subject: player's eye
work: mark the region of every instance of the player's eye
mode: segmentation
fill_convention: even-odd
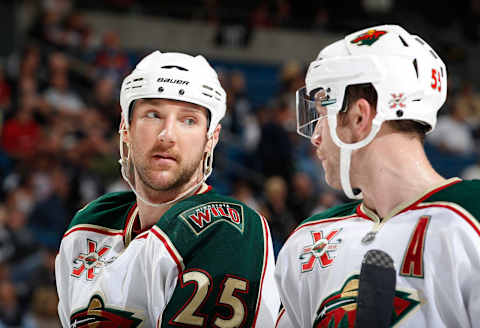
[[[155,112],[149,112],[145,115],[149,118],[157,118],[159,117],[157,113]]]
[[[185,124],[189,126],[193,126],[196,122],[196,120],[192,118],[186,118],[183,120],[184,124]]]

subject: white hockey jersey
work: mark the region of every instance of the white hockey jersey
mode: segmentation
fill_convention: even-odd
[[[354,327],[361,262],[366,252],[371,249],[383,250],[393,258],[397,275],[391,327],[409,327],[455,328],[480,327],[480,199],[480,181],[464,181],[455,178],[448,180],[445,184],[427,192],[416,200],[400,206],[382,221],[359,201],[339,206],[307,219],[291,235],[281,251],[277,262],[276,275],[284,308],[279,315],[276,327],[313,328]]]
[[[131,192],[111,193],[101,197],[78,212],[64,236],[56,262],[56,276],[59,299],[59,316],[64,327],[263,327],[273,327],[280,305],[278,292],[274,278],[274,261],[270,235],[266,220],[248,207],[233,199],[219,195],[210,188],[207,192],[192,196],[176,204],[161,217],[156,225],[145,231],[137,231],[139,224],[135,195]]]

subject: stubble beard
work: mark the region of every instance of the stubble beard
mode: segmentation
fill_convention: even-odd
[[[155,177],[156,170],[146,165],[133,161],[134,165],[134,169],[136,172],[138,177],[145,186],[152,191],[165,192],[180,191],[182,187],[190,182],[201,162],[202,157],[200,157],[182,167],[177,171],[173,171],[171,176],[167,178],[160,178],[165,181],[159,182],[157,177]]]

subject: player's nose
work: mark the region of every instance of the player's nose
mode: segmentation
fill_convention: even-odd
[[[171,116],[168,116],[164,121],[164,123],[157,137],[160,142],[162,143],[171,144],[175,143],[176,134],[175,127],[175,118]]]
[[[315,147],[319,147],[322,141],[321,133],[320,120],[319,120],[316,125],[312,135],[310,139],[311,142]]]

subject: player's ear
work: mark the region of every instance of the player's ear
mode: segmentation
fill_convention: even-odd
[[[359,98],[361,99],[356,100],[353,106],[349,110],[349,122],[351,126],[352,135],[355,140],[356,141],[364,140],[363,139],[368,136],[372,127],[372,122],[376,114],[375,110],[367,100],[363,98]]]
[[[211,141],[207,143],[207,149],[205,149],[209,152],[212,148],[213,146],[213,150],[215,148],[218,142],[220,134],[221,128],[221,124],[218,124],[213,133],[212,137],[211,138],[210,137]]]
[[[128,130],[124,120],[122,117],[119,127],[119,133],[122,137],[124,142],[128,144],[130,143]]]

